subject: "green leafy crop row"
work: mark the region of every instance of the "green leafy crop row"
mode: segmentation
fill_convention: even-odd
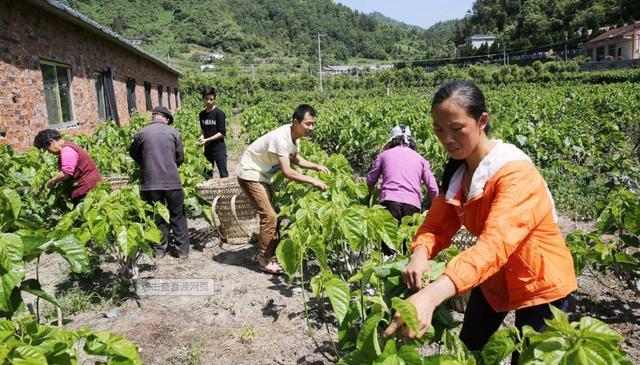
[[[607,194],[618,187],[638,190],[640,183],[640,94],[638,84],[625,83],[608,85],[593,85],[577,84],[554,86],[537,86],[529,84],[519,84],[485,89],[492,125],[492,137],[514,144],[524,150],[534,161],[546,178],[560,210],[577,219],[593,219],[604,206]],[[397,124],[409,125],[418,143],[418,150],[430,162],[438,177],[448,156],[435,137],[431,124],[430,108],[431,96],[435,90],[416,90],[408,89],[392,94],[390,98],[363,91],[360,99],[351,93],[344,97],[313,99],[318,110],[319,122],[311,138],[327,152],[343,154],[358,174],[365,174],[387,139],[390,129]],[[243,135],[249,142],[278,125],[290,122],[290,114],[295,105],[305,100],[304,96],[295,94],[285,99],[266,100],[244,110],[242,114]]]

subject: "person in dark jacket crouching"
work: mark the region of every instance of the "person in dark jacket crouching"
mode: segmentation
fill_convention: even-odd
[[[153,109],[151,123],[134,136],[134,140],[130,147],[130,156],[141,166],[141,184],[140,189],[142,198],[150,203],[159,202],[165,204],[170,213],[170,225],[161,218],[155,223],[162,232],[163,237],[160,245],[154,245],[154,253],[156,258],[162,258],[169,249],[169,235],[170,227],[173,232],[175,247],[173,254],[180,258],[187,258],[189,254],[189,240],[186,216],[184,210],[184,195],[178,169],[184,159],[184,154],[181,134],[170,126],[173,122],[173,117],[169,109],[160,106]]]
[[[39,132],[34,139],[34,147],[41,149],[58,156],[58,161],[60,172],[55,176],[48,180],[46,184],[48,188],[52,188],[59,183],[72,178],[75,181],[69,197],[76,206],[101,180],[100,173],[94,162],[87,151],[70,141],[65,141],[57,130],[53,129],[46,129]]]

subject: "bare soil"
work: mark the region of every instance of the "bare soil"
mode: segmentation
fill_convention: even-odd
[[[121,306],[91,309],[65,318],[70,328],[87,326],[93,330],[105,330],[124,334],[126,338],[138,344],[144,364],[260,364],[323,363],[321,356],[315,352],[315,346],[308,335],[304,318],[301,290],[297,286],[289,285],[285,277],[268,275],[258,270],[254,260],[255,248],[251,245],[220,247],[218,239],[204,220],[189,221],[192,241],[196,246],[186,261],[167,256],[155,263],[148,259],[140,267],[140,279],[213,279],[215,284],[214,295],[176,296],[150,296],[126,300]],[[66,266],[56,255],[49,255],[43,260],[40,269],[40,279],[49,292],[69,285]],[[114,264],[102,264],[107,283],[113,277]]]

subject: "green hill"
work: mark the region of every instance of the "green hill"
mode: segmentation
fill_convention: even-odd
[[[456,19],[439,22],[426,29],[424,38],[427,46],[428,52],[427,58],[442,58],[453,57],[455,54],[455,49],[456,45],[455,40],[456,36],[464,24],[463,20]]]
[[[561,42],[565,42],[565,35],[570,42],[575,43],[588,39],[586,29],[592,29],[597,34],[600,27],[608,25],[613,26],[640,20],[640,0],[477,0],[474,4],[471,14],[464,19],[464,24],[457,33],[456,38],[457,44],[461,44],[465,37],[474,34],[489,34],[496,35],[501,42],[505,42],[509,48],[518,49]]]
[[[317,55],[317,34],[321,33],[323,59],[328,63],[343,63],[353,59],[386,60],[421,58],[431,53],[431,44],[426,41],[426,32],[420,28],[396,25],[375,16],[364,14],[328,0],[93,0],[65,0],[67,4],[103,24],[128,37],[137,37],[143,40],[142,46],[158,54],[192,59],[195,63],[197,57],[196,50],[222,51],[236,63],[259,63],[269,59],[298,63],[315,62]]]
[[[403,29],[420,31],[424,29],[419,26],[413,25],[408,24],[397,20],[387,16],[381,13],[376,11],[377,12],[372,12],[367,15],[369,15],[377,20],[381,23],[386,24],[397,27]]]

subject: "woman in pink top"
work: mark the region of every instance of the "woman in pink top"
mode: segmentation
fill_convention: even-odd
[[[429,162],[415,151],[416,144],[409,127],[402,125],[397,125],[391,131],[389,140],[385,146],[383,151],[377,158],[367,176],[367,184],[371,193],[381,174],[383,179],[380,188],[379,202],[386,207],[398,222],[405,216],[420,212],[422,204],[422,182],[427,188],[429,197],[431,201],[435,200],[439,193],[437,182],[430,168]],[[393,251],[383,243],[383,254],[392,255]]]
[[[98,169],[86,150],[80,147],[73,142],[65,141],[57,130],[51,129],[46,129],[39,132],[34,140],[34,146],[53,154],[58,155],[58,160],[60,171],[57,175],[51,178],[46,184],[48,188],[52,188],[60,182],[70,179],[74,179],[74,185],[70,194],[71,201],[76,205],[102,180]]]

